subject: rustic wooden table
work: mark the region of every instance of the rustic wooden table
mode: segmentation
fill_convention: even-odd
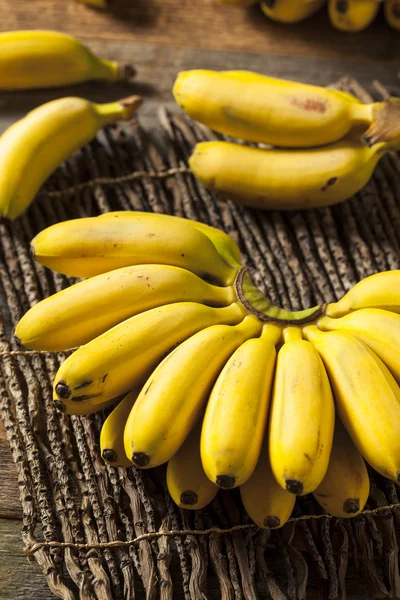
[[[171,90],[176,72],[190,68],[236,69],[248,68],[276,76],[326,85],[349,72],[368,89],[375,78],[400,96],[400,35],[385,25],[382,15],[366,32],[358,34],[343,34],[332,29],[324,11],[302,24],[295,26],[282,26],[268,21],[257,6],[245,11],[222,5],[216,0],[116,0],[111,13],[98,13],[72,0],[61,2],[57,0],[0,0],[1,31],[33,28],[54,29],[73,34],[85,41],[98,53],[109,58],[134,61],[138,71],[136,81],[129,86],[92,84],[64,90],[23,93],[4,93],[0,95],[0,131],[38,104],[64,94],[77,94],[101,101],[133,93],[140,93],[146,101],[140,112],[142,124],[151,129],[156,126],[157,110],[161,104],[173,105]],[[0,600],[20,600],[33,597],[37,600],[47,600],[53,597],[38,569],[25,559],[20,538],[21,516],[16,475],[4,429],[0,423]],[[349,600],[358,600],[359,576],[349,588]],[[320,597],[316,589],[312,597]]]

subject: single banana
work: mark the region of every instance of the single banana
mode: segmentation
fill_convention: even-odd
[[[55,87],[71,85],[91,80],[106,80],[113,81],[130,79],[136,72],[131,64],[119,64],[113,61],[98,58],[88,48],[75,38],[59,32],[49,31],[32,30],[30,31],[13,31],[0,33],[0,89],[4,90]]]
[[[251,475],[255,468],[260,453],[266,426],[276,358],[275,347],[281,335],[281,327],[269,324],[264,326],[261,337],[247,341],[237,349],[226,364],[218,378],[208,401],[202,429],[201,442],[201,455],[204,469],[209,479],[220,487],[228,489],[242,485]]]
[[[200,445],[201,421],[199,421],[173,457],[168,462],[166,478],[168,490],[173,500],[179,507],[194,510],[203,508],[207,505],[214,499],[218,492],[218,487],[207,478],[202,465],[200,454]]]
[[[383,5],[385,17],[388,24],[396,30],[400,31],[400,0],[385,0]]]
[[[361,309],[338,319],[334,319],[327,317],[323,317],[317,321],[317,326],[324,331],[346,331],[361,341],[371,349],[386,365],[399,384],[400,382],[400,315],[385,310],[373,309]]]
[[[374,274],[361,280],[338,301],[327,305],[325,312],[327,316],[335,318],[343,316],[351,312],[366,308],[375,308],[382,309],[400,314],[400,270],[393,270]]]
[[[90,277],[118,268],[138,264],[166,264],[186,269],[211,282],[227,286],[233,282],[239,269],[230,267],[220,256],[215,246],[206,235],[180,219],[170,219],[167,226],[163,220],[155,218],[151,213],[132,214],[128,217],[113,213],[99,217],[82,218],[56,224],[40,232],[31,242],[31,247],[36,260],[45,266],[71,276]]]
[[[246,140],[284,147],[312,147],[324,145],[338,141],[348,134],[353,128],[364,129],[366,142],[371,143],[396,140],[400,135],[400,101],[394,98],[378,103],[364,104],[349,94],[330,89],[273,78],[247,71],[231,71],[219,72],[207,70],[191,70],[179,73],[174,85],[173,92],[176,101],[190,117],[221,133]]]
[[[305,495],[315,490],[324,478],[328,465],[334,431],[335,411],[333,398],[328,378],[322,361],[312,344],[302,338],[301,329],[294,327],[290,327],[283,331],[285,342],[278,354],[269,426],[269,452],[271,468],[277,481],[281,487],[296,495]]]
[[[382,361],[365,345],[347,332],[340,331],[322,332],[315,326],[308,326],[303,330],[306,337],[312,342],[325,364],[335,397],[337,413],[356,446],[369,464],[382,475],[396,482],[400,482],[400,388]]]
[[[264,14],[274,21],[281,23],[287,23],[291,24],[300,22],[310,17],[320,9],[325,4],[326,0],[263,0],[261,3],[261,7]]]
[[[101,274],[76,284],[43,300],[34,306],[22,317],[15,330],[15,336],[25,348],[54,351],[59,351],[85,344],[127,318],[156,307],[177,302],[196,302],[214,306],[226,306],[237,300],[233,287],[218,287],[207,283],[189,271],[174,266],[145,264],[123,268]]]
[[[246,340],[259,334],[262,326],[259,320],[252,316],[248,316],[238,326],[218,325],[207,328],[190,337],[164,359],[149,377],[136,402],[126,424],[124,436],[126,453],[139,468],[151,468],[167,462],[177,452],[203,410],[214,383],[225,363],[236,349]]]
[[[100,445],[101,455],[104,461],[115,467],[129,467],[134,464],[126,457],[123,439],[125,424],[130,412],[140,390],[133,390],[122,399],[106,419],[102,427],[100,437]]]
[[[263,209],[295,210],[327,206],[341,202],[351,197],[366,185],[380,159],[389,148],[387,144],[382,143],[369,148],[360,142],[350,141],[343,141],[319,148],[300,150],[262,149],[225,142],[216,141],[198,143],[189,161],[192,171],[207,189],[215,191],[241,204]]]
[[[98,406],[117,396],[126,393],[131,389],[143,384],[164,355],[190,336],[204,328],[221,323],[236,324],[242,320],[247,312],[237,303],[223,308],[212,308],[200,304],[183,302],[158,307],[135,316],[119,324],[80,348],[65,360],[57,372],[54,383],[54,396],[58,408],[70,414],[89,414],[99,410]]]
[[[322,482],[314,492],[314,496],[321,506],[331,515],[340,518],[347,518],[354,517],[362,511],[367,501],[369,495],[370,485],[368,474],[364,460],[341,423],[336,419],[334,439],[328,469]]]
[[[141,99],[137,95],[119,101],[107,104],[95,104],[82,98],[68,97],[55,100],[42,105],[28,113],[25,117],[10,126],[0,137],[0,162],[2,166],[0,176],[0,216],[14,220],[28,208],[40,188],[53,171],[71,154],[92,140],[99,129],[108,124],[121,120],[129,120],[141,103]]]
[[[353,32],[358,32],[367,28],[374,20],[379,10],[381,0],[329,0],[328,5],[328,12],[330,20],[333,26],[340,31]]]
[[[276,482],[270,466],[268,452],[268,443],[267,438],[265,438],[257,465],[251,477],[240,487],[240,491],[243,504],[248,514],[251,518],[260,528],[273,529],[282,527],[289,519],[295,505],[296,497],[292,494],[285,490]]]

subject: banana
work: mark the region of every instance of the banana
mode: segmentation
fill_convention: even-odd
[[[366,185],[380,159],[389,148],[387,144],[377,144],[370,149],[361,142],[343,141],[319,148],[299,150],[262,149],[225,142],[215,141],[198,143],[189,161],[192,171],[207,189],[215,191],[241,204],[263,209],[295,210],[327,206],[341,202],[351,197]]]
[[[229,305],[237,299],[233,287],[218,287],[207,283],[189,271],[178,267],[148,264],[121,268],[94,277],[76,284],[43,300],[31,308],[20,320],[15,330],[15,336],[25,348],[53,351],[59,351],[85,344],[127,318],[156,307],[177,302],[197,302],[218,307]]]
[[[328,467],[334,429],[335,411],[333,398],[328,378],[323,364],[318,354],[310,342],[302,339],[301,329],[294,327],[290,327],[284,330],[284,344],[278,354],[269,426],[269,448],[270,464],[276,480],[282,488],[296,495],[305,495],[316,489],[323,479]]]
[[[400,0],[385,0],[384,5],[383,3],[385,17],[388,24],[396,30],[400,31]]]
[[[143,468],[151,468],[167,462],[177,451],[203,410],[212,387],[220,371],[233,352],[246,340],[259,334],[261,329],[261,323],[256,317],[248,316],[238,326],[218,325],[207,328],[190,337],[164,359],[150,376],[143,388],[129,416],[124,432],[125,450],[136,466]]]
[[[26,210],[42,185],[59,164],[74,152],[92,140],[101,127],[119,120],[129,120],[141,103],[141,99],[136,95],[119,101],[107,104],[95,104],[81,98],[70,97],[58,99],[47,103],[33,110],[6,130],[0,138],[0,162],[2,166],[0,176],[0,216],[14,220]]]
[[[4,90],[55,87],[71,85],[91,80],[106,80],[113,81],[130,79],[136,72],[131,64],[119,64],[113,61],[98,58],[88,48],[75,38],[56,31],[33,31],[13,31],[0,33],[0,89]]]
[[[173,88],[174,99],[190,117],[221,133],[246,140],[284,147],[312,147],[326,145],[340,140],[354,128],[366,130],[365,140],[371,143],[397,140],[400,134],[400,100],[393,98],[381,103],[363,104],[349,94],[330,89],[273,78],[248,71],[231,71],[219,72],[207,70],[191,70],[179,73]]]
[[[265,438],[257,465],[252,475],[240,488],[241,498],[244,506],[248,514],[251,518],[260,528],[273,529],[282,527],[288,520],[294,508],[296,497],[292,494],[282,488],[276,481],[274,477],[270,466],[268,454],[268,440]]]
[[[201,456],[204,469],[209,479],[220,487],[228,489],[242,485],[251,475],[257,463],[266,427],[276,356],[275,346],[278,342],[281,334],[281,327],[269,324],[264,326],[261,337],[248,340],[237,349],[226,364],[218,378],[208,401],[202,428],[201,443]]]
[[[133,390],[122,399],[106,419],[102,427],[100,437],[100,449],[103,460],[114,467],[130,467],[133,463],[126,457],[123,440],[123,435],[126,421],[139,392],[139,390]]]
[[[54,398],[57,402],[57,407],[68,413],[81,415],[95,412],[100,405],[144,383],[151,372],[166,353],[187,338],[205,327],[221,323],[236,324],[242,320],[246,312],[238,303],[222,308],[212,308],[200,304],[183,302],[158,307],[132,317],[109,330],[79,349],[65,360],[57,372],[54,383]]]
[[[206,475],[203,468],[200,455],[200,445],[201,421],[199,421],[173,457],[168,462],[166,478],[168,490],[173,500],[179,507],[194,510],[203,508],[207,505],[214,499],[218,492],[218,487],[209,480]]]
[[[366,345],[384,362],[399,384],[400,382],[400,315],[385,310],[375,309],[361,309],[338,319],[332,319],[328,317],[324,317],[317,321],[317,326],[324,331],[347,331]]]
[[[367,28],[375,18],[379,10],[381,0],[329,0],[328,5],[328,12],[330,20],[333,26],[340,31],[353,32],[358,32]]]
[[[347,332],[340,331],[322,332],[315,326],[307,326],[303,331],[306,337],[312,342],[325,364],[335,397],[337,413],[358,449],[369,464],[382,475],[396,482],[400,483],[400,388],[382,361],[365,345]]]
[[[341,423],[337,420],[335,426],[334,439],[328,469],[322,482],[313,494],[321,506],[330,514],[339,518],[347,518],[354,517],[362,511],[367,501],[369,495],[370,485],[368,474],[364,460]]]
[[[128,217],[111,213],[103,216],[77,219],[56,224],[40,232],[31,242],[31,247],[36,260],[45,266],[71,276],[90,277],[118,268],[138,264],[167,264],[186,269],[207,280],[217,284],[226,285],[233,283],[238,269],[230,267],[223,259],[210,239],[199,230],[179,219],[170,218],[167,226],[165,221],[156,218],[150,213],[132,214]]]
[[[374,274],[360,281],[337,302],[328,304],[325,311],[326,316],[335,318],[340,317],[357,310],[365,308],[375,308],[382,309],[400,314],[400,270],[393,270]]]
[[[325,4],[326,0],[263,0],[261,3],[261,8],[265,15],[276,22],[285,23],[298,23],[310,17],[316,12]]]

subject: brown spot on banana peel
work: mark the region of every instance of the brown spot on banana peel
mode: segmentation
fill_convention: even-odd
[[[264,526],[270,529],[275,529],[280,527],[280,520],[278,517],[274,516],[268,516],[268,517],[264,519]]]
[[[316,98],[299,98],[295,97],[291,99],[291,104],[306,111],[311,112],[316,112],[322,114],[326,112],[327,108],[327,102],[324,100]]]
[[[389,98],[384,102],[375,104],[372,111],[373,121],[368,129],[361,138],[364,143],[369,147],[382,142],[394,142],[394,148],[399,147],[400,129],[400,98]]]
[[[331,177],[331,178],[327,180],[326,184],[321,188],[321,191],[327,191],[328,188],[334,185],[338,181],[338,177]]]
[[[349,2],[346,0],[338,0],[336,3],[336,9],[338,13],[342,14],[346,14],[348,10],[349,6]]]
[[[343,507],[343,509],[346,514],[354,514],[360,511],[360,506],[359,499],[348,499],[344,502]]]
[[[181,494],[180,498],[180,502],[185,505],[189,506],[193,506],[198,502],[198,498],[197,494],[193,491],[186,491]]]
[[[70,401],[75,402],[82,402],[91,399],[99,397],[103,394],[100,393],[98,394],[90,394],[78,396],[72,396],[70,399]]]
[[[83,382],[73,388],[74,390],[78,390],[88,386],[89,385],[94,381],[92,380],[84,380]]]

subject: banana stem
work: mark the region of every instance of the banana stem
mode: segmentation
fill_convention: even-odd
[[[139,96],[130,96],[115,102],[104,104],[96,104],[96,112],[102,121],[103,125],[113,123],[117,120],[129,120],[133,115],[142,103],[142,98]]]
[[[293,341],[298,341],[303,339],[302,335],[302,331],[300,328],[291,326],[284,329],[283,334],[284,342],[287,343]]]

